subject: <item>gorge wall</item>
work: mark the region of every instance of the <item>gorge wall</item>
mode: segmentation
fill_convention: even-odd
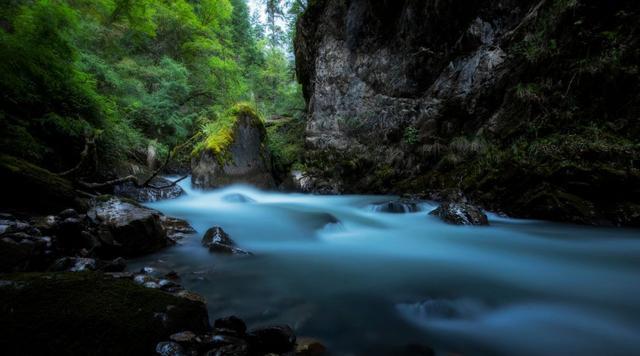
[[[319,191],[417,193],[446,188],[460,189],[483,206],[518,216],[596,224],[640,225],[640,158],[639,40],[639,5],[636,1],[524,0],[394,0],[313,0],[297,25],[296,51],[297,71],[308,104],[307,145],[307,170]]]

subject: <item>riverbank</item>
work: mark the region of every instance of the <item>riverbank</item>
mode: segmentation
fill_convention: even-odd
[[[232,335],[216,326],[219,322],[210,323],[207,311],[207,299],[183,287],[180,282],[181,276],[172,270],[158,276],[155,269],[145,266],[125,273],[129,260],[168,248],[185,238],[193,238],[196,232],[186,221],[170,217],[129,199],[105,195],[83,200],[80,209],[68,208],[56,214],[42,215],[35,213],[0,214],[0,317],[3,321],[0,331],[0,348],[5,355],[46,354],[142,355],[148,354],[174,355],[193,354],[252,355],[291,353],[303,355],[319,355],[325,350],[321,344],[309,339],[296,340],[293,330],[284,324],[238,332]],[[185,340],[184,335],[194,335]]]

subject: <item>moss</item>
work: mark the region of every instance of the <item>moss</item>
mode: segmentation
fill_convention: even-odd
[[[19,274],[0,276],[1,280],[11,283],[0,288],[0,346],[4,354],[98,354],[152,354],[155,344],[180,328],[196,328],[195,332],[205,331],[207,324],[202,322],[202,316],[207,314],[201,304],[136,285],[131,280],[118,280],[91,273],[62,273],[58,274]],[[174,305],[172,320],[185,320],[180,326],[168,327],[154,314],[167,312],[168,305]]]
[[[47,170],[20,159],[6,155],[0,155],[0,175],[3,183],[1,187],[3,198],[1,204],[2,208],[13,210],[25,210],[46,213],[54,213],[69,207],[84,208],[83,204],[77,199],[75,191],[71,182]]]
[[[264,125],[260,116],[256,110],[251,104],[245,103],[237,103],[214,120],[203,125],[201,129],[201,133],[205,138],[197,144],[192,152],[192,156],[197,156],[203,152],[208,151],[214,154],[219,160],[226,161],[228,150],[234,140],[235,127],[239,118],[245,117],[250,120],[249,123],[264,130]]]
[[[419,131],[414,127],[408,127],[404,129],[403,140],[407,145],[413,146],[419,143],[420,142]]]
[[[515,51],[532,63],[539,63],[544,57],[554,55],[558,53],[558,44],[556,39],[551,38],[556,27],[564,13],[577,5],[577,0],[553,0],[543,11],[541,16],[537,17],[530,32],[525,35],[521,42],[515,44]]]
[[[292,168],[301,168],[303,164],[305,132],[306,121],[299,119],[287,119],[269,123],[266,128],[267,132],[267,143],[273,159],[274,167],[286,176]]]

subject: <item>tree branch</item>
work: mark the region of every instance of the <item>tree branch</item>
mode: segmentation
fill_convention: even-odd
[[[91,136],[85,139],[85,145],[83,150],[80,155],[80,159],[78,163],[72,168],[63,172],[57,174],[62,177],[71,175],[75,173],[81,169],[84,165],[89,155],[90,150],[95,150],[95,137]]]

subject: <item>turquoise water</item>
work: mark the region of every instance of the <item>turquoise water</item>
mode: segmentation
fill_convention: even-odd
[[[209,192],[191,190],[185,181],[188,195],[178,199],[148,204],[166,214],[187,219],[200,233],[184,240],[177,246],[133,262],[130,269],[151,266],[164,270],[176,270],[182,277],[182,285],[207,297],[211,319],[234,314],[244,319],[252,326],[285,322],[294,327],[298,335],[320,338],[335,355],[399,354],[410,344],[430,345],[440,351],[470,354],[527,355],[640,355],[640,231],[575,226],[536,221],[509,219],[490,214],[491,227],[461,227],[447,225],[427,213],[437,205],[424,203],[418,213],[390,214],[377,211],[374,205],[394,198],[375,196],[319,196],[262,192],[246,186],[236,186]],[[232,257],[212,255],[200,244],[201,234],[214,225],[223,227],[240,247],[253,252],[253,257]]]

